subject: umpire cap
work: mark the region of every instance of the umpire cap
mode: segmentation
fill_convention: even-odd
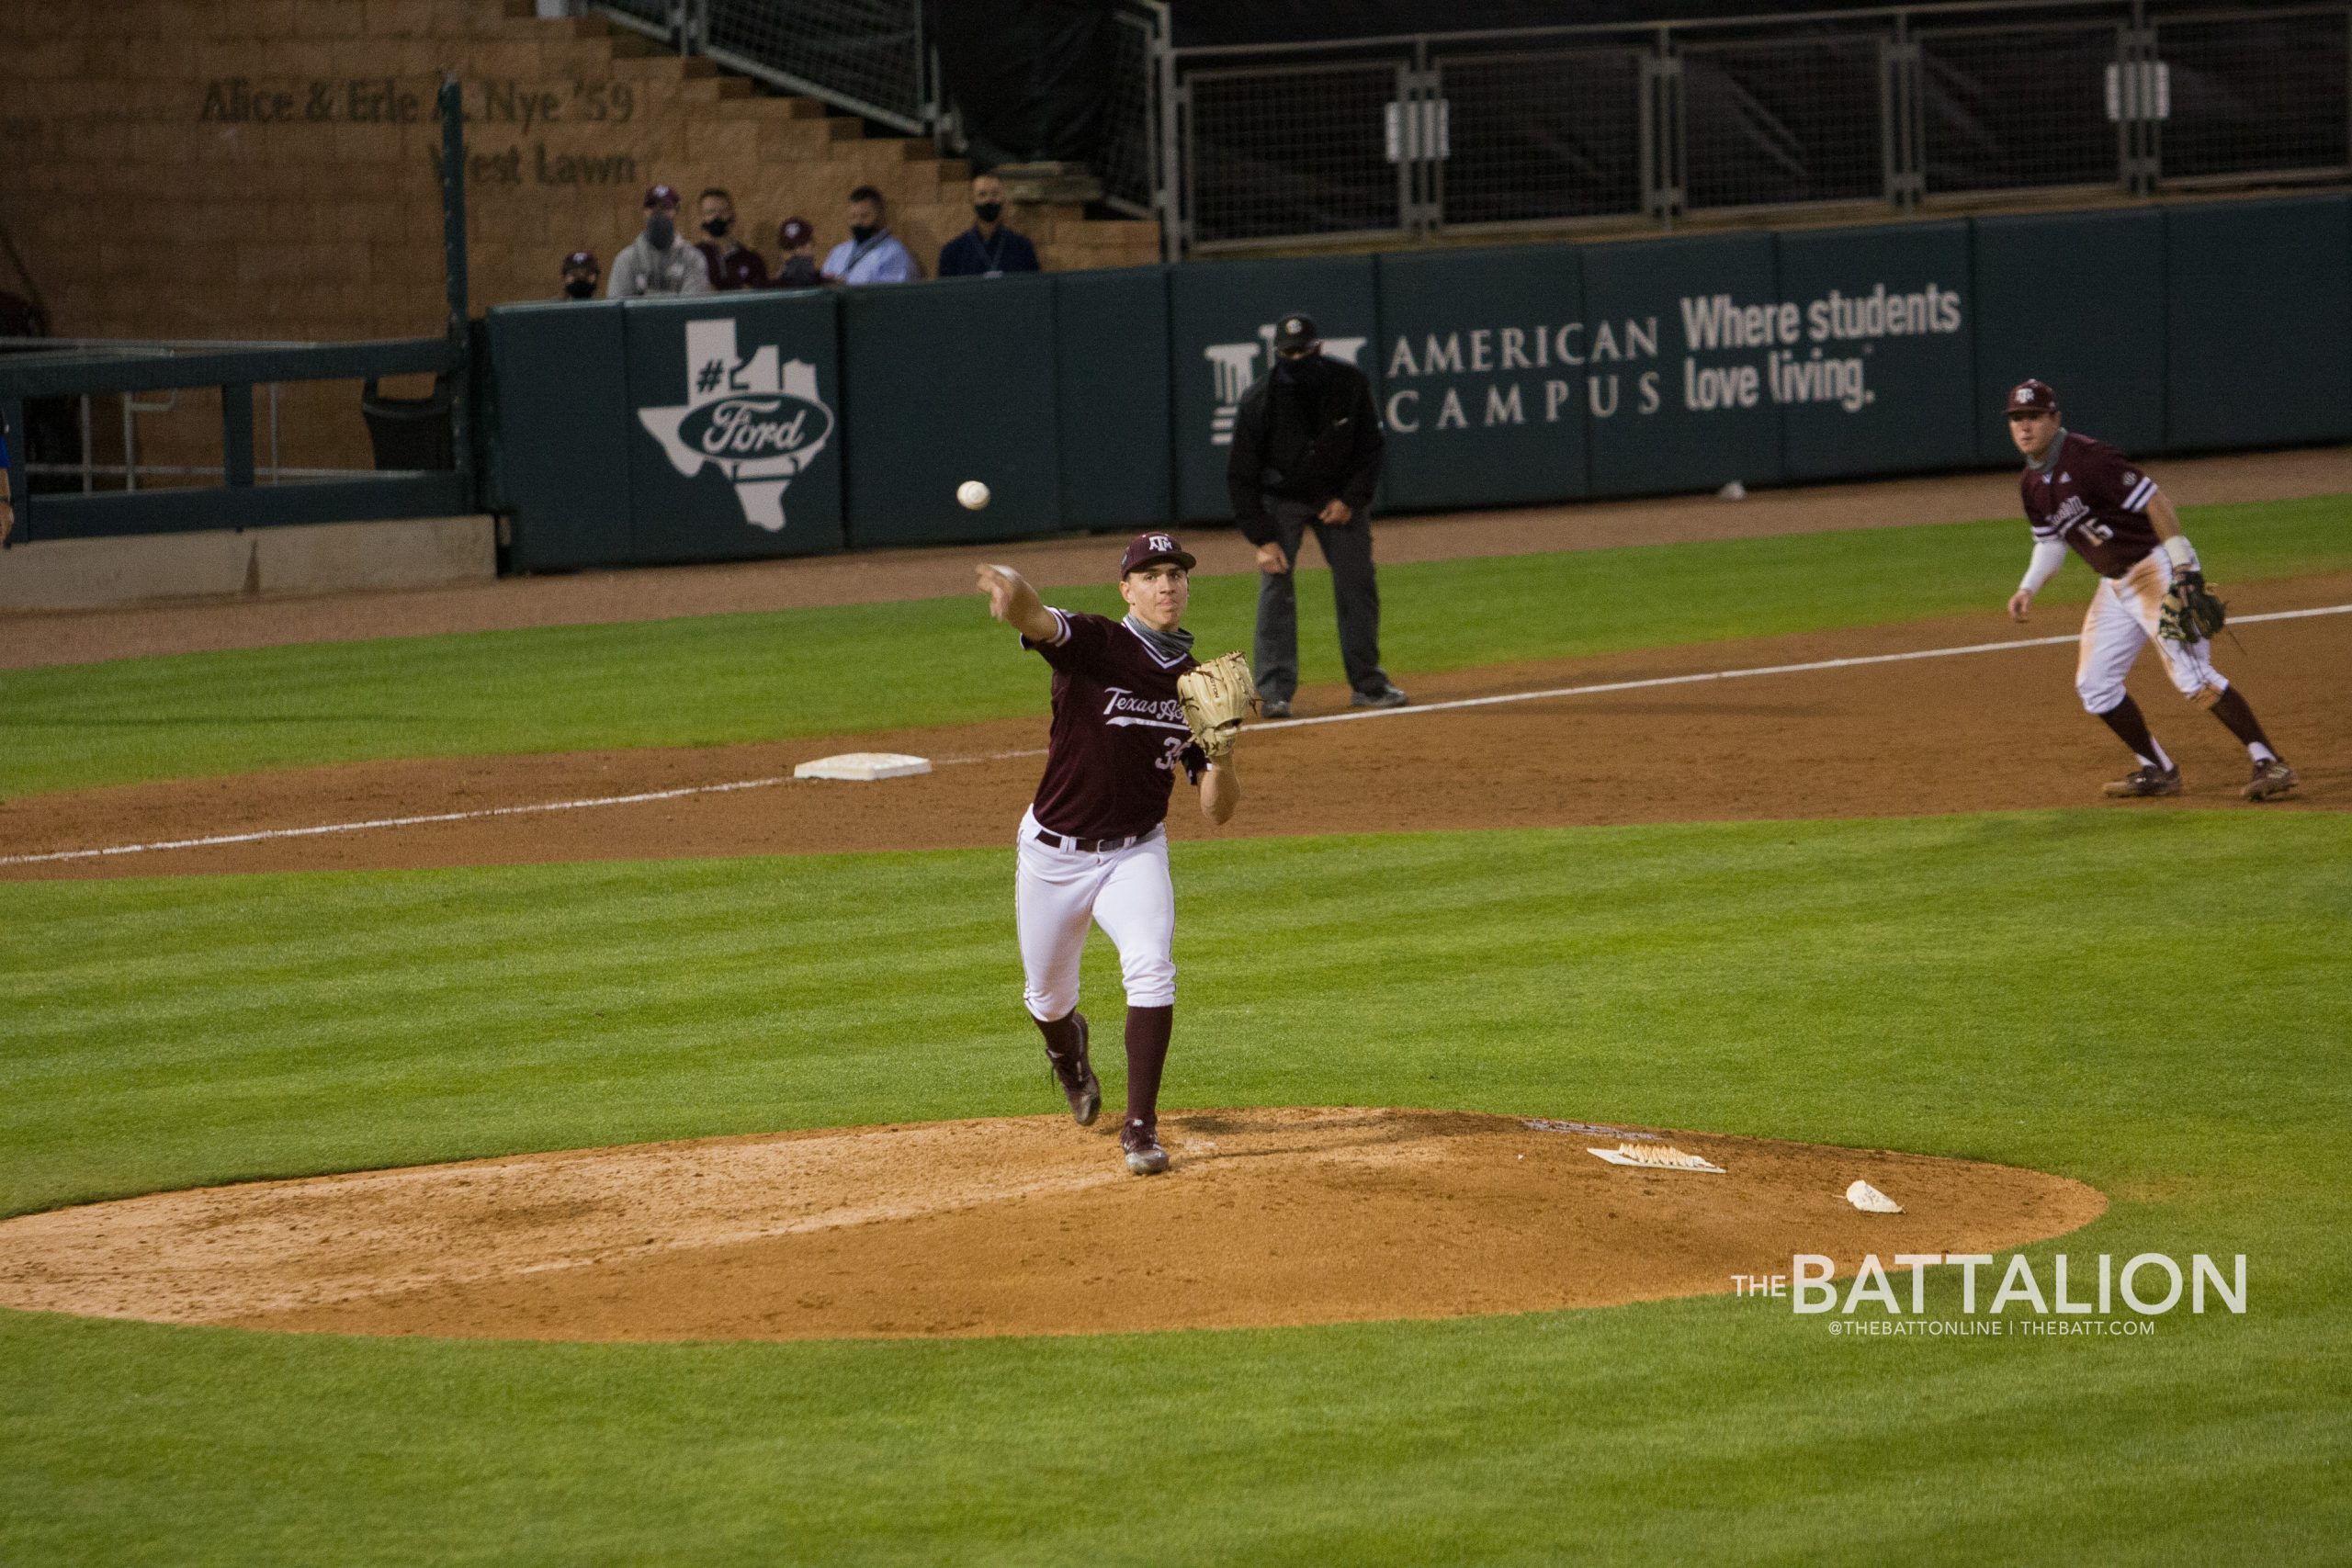
[[[1273,345],[1278,352],[1294,352],[1306,348],[1317,341],[1319,335],[1313,319],[1301,311],[1284,314],[1279,321]]]
[[[1164,560],[1173,561],[1189,572],[1195,566],[1195,558],[1181,547],[1172,535],[1162,531],[1147,531],[1136,536],[1129,542],[1123,556],[1119,575],[1123,578],[1147,566]]]

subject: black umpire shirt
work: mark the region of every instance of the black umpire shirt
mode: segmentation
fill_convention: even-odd
[[[1297,360],[1281,360],[1251,387],[1238,408],[1228,463],[1228,486],[1238,528],[1254,546],[1271,542],[1276,537],[1267,497],[1293,500],[1318,508],[1336,497],[1360,514],[1367,509],[1379,477],[1385,442],[1367,377],[1356,367],[1317,353]]]

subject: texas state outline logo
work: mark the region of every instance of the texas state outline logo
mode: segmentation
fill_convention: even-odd
[[[685,322],[686,400],[681,405],[639,409],[638,416],[681,475],[691,479],[708,464],[732,481],[747,524],[775,534],[786,528],[782,492],[824,450],[834,430],[835,416],[821,400],[815,365],[799,359],[780,363],[777,345],[761,344],[747,360],[737,356],[737,321],[731,317]]]

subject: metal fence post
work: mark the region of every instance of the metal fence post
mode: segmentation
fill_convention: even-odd
[[[469,307],[465,192],[466,163],[461,83],[454,71],[445,71],[437,97],[442,133],[441,192],[444,223],[445,287],[447,315],[445,329],[454,361],[448,376],[453,467],[469,481],[473,471],[469,407]]]
[[[1669,230],[1685,199],[1685,142],[1681,60],[1672,52],[1671,35],[1664,28],[1657,32],[1656,51],[1643,57],[1640,87],[1640,146],[1644,212]]]
[[[1197,119],[1193,108],[1191,85],[1187,83],[1174,86],[1168,96],[1171,130],[1168,139],[1170,161],[1169,180],[1172,220],[1167,231],[1171,261],[1191,250],[1193,215],[1197,210],[1196,168],[1198,156],[1193,142]]]
[[[1897,14],[1894,37],[1880,41],[1883,165],[1886,200],[1899,208],[1917,207],[1924,195],[1923,141],[1919,82],[1921,51],[1918,44],[1908,37],[1908,15]]]
[[[1164,6],[1155,6],[1155,24],[1151,31],[1149,72],[1156,87],[1152,122],[1156,129],[1156,156],[1151,160],[1156,188],[1152,197],[1160,220],[1162,260],[1172,263],[1182,258],[1179,207],[1180,153],[1177,134],[1175,63],[1169,9]]]

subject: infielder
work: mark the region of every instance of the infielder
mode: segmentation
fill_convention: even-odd
[[[1054,671],[1049,748],[1043,777],[1018,829],[1016,915],[1027,1010],[1044,1036],[1046,1054],[1076,1122],[1091,1124],[1101,1107],[1101,1088],[1090,1063],[1088,1021],[1078,1010],[1081,955],[1091,918],[1118,949],[1125,994],[1126,1111],[1121,1141],[1128,1170],[1142,1176],[1165,1171],[1170,1161],[1156,1136],[1156,1102],[1171,1034],[1176,970],[1171,957],[1174,906],[1164,821],[1179,769],[1197,786],[1202,812],[1214,824],[1229,820],[1240,798],[1229,745],[1238,717],[1205,749],[1188,721],[1178,679],[1196,667],[1192,633],[1182,628],[1194,558],[1167,533],[1150,532],[1131,540],[1120,563],[1119,589],[1130,611],[1122,621],[1050,607],[1009,567],[980,567],[978,581],[993,615],[1015,628]]]
[[[2297,783],[2294,772],[2276,752],[2245,697],[2212,666],[2205,636],[2159,636],[2160,624],[2181,621],[2181,601],[2204,592],[2201,568],[2170,502],[2154,481],[2110,445],[2063,428],[2054,389],[2037,378],[2012,388],[2006,407],[2013,441],[2026,459],[2020,492],[2035,542],[2029,568],[2007,606],[2012,620],[2024,623],[2034,595],[2056,571],[2070,547],[2102,577],[2082,626],[2075,686],[2086,710],[2102,720],[2132,751],[2141,766],[2104,788],[2110,796],[2164,796],[2181,793],[2179,768],[2154,738],[2123,682],[2141,649],[2154,640],[2173,684],[2188,700],[2208,710],[2246,747],[2254,766],[2241,795],[2256,802],[2284,795]]]

